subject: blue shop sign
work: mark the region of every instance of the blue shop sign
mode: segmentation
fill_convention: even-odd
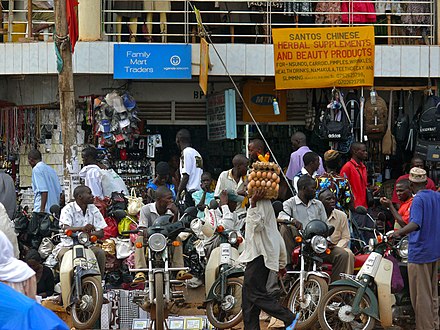
[[[154,44],[114,44],[114,79],[191,79],[191,45]]]

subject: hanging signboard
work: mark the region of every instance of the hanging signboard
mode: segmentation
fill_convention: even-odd
[[[207,96],[207,123],[208,141],[215,141],[227,139],[234,139],[237,137],[236,118],[236,105],[235,90],[229,89],[225,91]]]
[[[191,79],[191,45],[154,44],[114,44],[114,79]]]
[[[200,64],[199,81],[199,85],[205,95],[207,95],[208,83],[209,60],[209,45],[205,39],[206,38],[201,38],[200,45]]]
[[[373,26],[363,26],[361,27],[302,28],[292,29],[273,29],[275,76],[276,89],[295,89],[339,87],[374,86],[374,61],[375,47]]]
[[[266,81],[262,82],[260,81],[250,80],[245,83],[243,87],[243,97],[251,112],[254,119],[258,122],[285,122],[287,119],[287,102],[286,93],[283,91],[275,92],[275,85],[274,81]],[[251,116],[243,105],[243,122],[252,122]],[[279,114],[274,111],[274,99],[276,99],[278,104]]]

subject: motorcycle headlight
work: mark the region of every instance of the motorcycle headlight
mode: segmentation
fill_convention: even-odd
[[[157,252],[159,252],[165,249],[167,245],[167,241],[165,236],[159,233],[155,233],[150,236],[148,241],[148,245],[152,251]]]
[[[316,252],[318,254],[324,253],[326,251],[328,244],[327,246],[327,241],[325,237],[319,235],[315,235],[311,240],[311,246],[315,253]]]
[[[406,238],[404,238],[400,241],[398,249],[398,253],[400,257],[405,259],[408,258],[408,239]]]
[[[233,231],[229,233],[228,238],[228,242],[233,245],[234,244],[236,244],[238,239],[238,235],[237,232]]]
[[[77,238],[79,243],[83,245],[86,244],[89,240],[89,236],[86,232],[82,232],[78,234]]]

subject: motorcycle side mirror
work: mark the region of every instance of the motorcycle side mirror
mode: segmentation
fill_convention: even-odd
[[[124,218],[126,217],[126,212],[123,210],[117,209],[119,210],[116,210],[112,211],[112,212],[111,216],[115,218],[118,222]]]
[[[198,213],[198,211],[196,207],[194,206],[192,206],[185,209],[184,213],[189,216],[193,218],[196,218]]]
[[[331,236],[334,232],[335,231],[335,227],[331,225],[329,225],[328,228],[328,236]]]
[[[213,209],[212,210],[220,208],[219,207],[219,205],[216,199],[212,199],[209,204],[209,209]]]
[[[278,201],[274,201],[272,204],[273,209],[275,214],[275,217],[279,217],[278,216],[281,211],[283,211],[283,204],[282,202],[277,200]]]
[[[360,206],[356,207],[355,211],[357,214],[366,215],[367,213],[367,209],[363,206]]]

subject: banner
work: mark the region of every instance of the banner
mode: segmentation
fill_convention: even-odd
[[[364,26],[362,27],[303,28],[291,29],[273,29],[275,81],[276,90],[337,87],[374,86],[374,56],[375,50],[373,26]]]
[[[207,97],[207,123],[208,141],[215,141],[227,139],[233,139],[237,138],[236,113],[236,104],[235,89],[229,89],[219,93],[211,94]]]
[[[200,43],[200,64],[199,81],[199,85],[205,95],[209,94],[208,93],[208,82],[209,60],[209,45],[206,41],[205,38],[201,38]]]
[[[114,45],[114,56],[113,60],[114,64],[114,79],[191,79],[191,45],[155,44],[138,44],[130,43],[128,44],[118,43]]]

